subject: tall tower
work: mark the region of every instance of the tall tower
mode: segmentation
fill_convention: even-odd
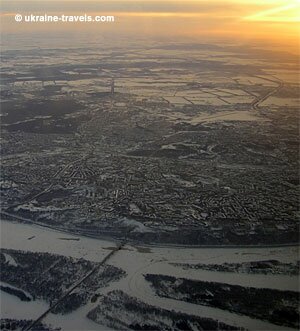
[[[114,97],[115,89],[115,85],[114,78],[112,78],[111,85],[111,97]]]

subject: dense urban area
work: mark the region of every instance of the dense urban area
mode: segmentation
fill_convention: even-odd
[[[205,45],[185,46],[191,48],[190,57],[183,59],[183,45],[158,46],[148,51],[138,49],[128,55],[121,50],[99,56],[94,50],[58,50],[54,58],[50,50],[29,50],[3,53],[1,121],[2,125],[2,170],[1,193],[3,214],[14,219],[26,219],[52,227],[98,237],[126,238],[134,242],[209,245],[294,243],[298,241],[299,219],[299,180],[298,171],[299,141],[298,85],[294,82],[285,82],[276,72],[281,64],[250,65],[243,53],[237,55],[246,63],[228,63],[222,47],[213,47],[213,59],[198,55],[206,53]],[[294,70],[296,63],[291,63],[288,69]],[[61,58],[68,58],[67,63],[61,64]]]

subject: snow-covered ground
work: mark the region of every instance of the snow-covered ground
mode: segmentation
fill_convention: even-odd
[[[142,276],[148,273],[169,275],[200,280],[214,281],[245,286],[274,288],[275,289],[299,291],[299,287],[295,276],[277,275],[234,274],[192,269],[186,270],[170,264],[175,262],[196,264],[201,263],[211,263],[220,264],[225,262],[234,263],[274,259],[284,262],[296,262],[299,258],[299,247],[239,248],[182,248],[135,247],[127,245],[117,253],[107,262],[126,271],[128,275],[117,282],[112,282],[107,288],[101,289],[100,293],[104,294],[115,289],[119,289],[149,304],[164,308],[204,317],[210,317],[226,323],[245,327],[254,330],[290,330],[286,327],[281,327],[262,321],[214,308],[158,297]],[[14,223],[1,220],[1,248],[22,250],[34,252],[46,252],[95,261],[100,261],[117,245],[112,242],[67,234],[33,225]],[[96,306],[98,302],[88,304],[69,315],[56,315],[50,314],[45,318],[44,322],[57,326],[62,326],[64,330],[108,330],[108,328],[94,323],[86,318],[86,314]],[[1,296],[1,317],[34,318],[47,309],[48,305],[42,301],[24,302],[4,292]],[[61,240],[61,238],[75,239],[77,240]]]
[[[26,291],[23,290],[17,287],[11,285],[7,283],[0,281],[0,286],[2,286],[17,290],[21,291],[22,292],[29,298],[32,300],[32,295]]]
[[[41,300],[29,301],[22,301],[16,297],[5,292],[1,291],[1,295],[0,316],[1,318],[24,319],[32,319],[36,318],[42,314],[48,307],[48,305],[45,301]]]
[[[3,253],[5,260],[5,262],[12,266],[17,266],[17,264],[15,260],[11,255],[4,253]]]
[[[21,301],[16,297],[1,291],[0,318],[23,319],[27,319],[29,320],[37,318],[49,308],[49,306],[46,302],[42,300],[38,300],[27,302]],[[100,325],[95,323],[86,317],[87,313],[91,310],[88,305],[87,305],[69,314],[64,315],[58,314],[50,314],[42,321],[45,323],[56,327],[60,327],[64,330],[85,330],[87,331],[92,330],[109,331],[110,329],[105,326]]]

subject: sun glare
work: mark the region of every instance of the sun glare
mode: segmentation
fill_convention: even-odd
[[[277,6],[273,8],[267,10],[261,11],[252,15],[245,17],[246,20],[256,21],[275,22],[300,22],[300,1],[296,0],[298,1],[291,1],[284,5]]]

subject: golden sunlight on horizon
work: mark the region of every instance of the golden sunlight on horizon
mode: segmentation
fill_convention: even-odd
[[[33,31],[38,28],[42,31],[48,30],[51,32],[77,30],[108,32],[115,34],[119,32],[134,36],[147,35],[162,37],[166,36],[171,37],[200,38],[204,37],[211,38],[237,39],[241,42],[246,41],[264,40],[296,49],[299,49],[300,19],[300,0],[190,0],[180,2],[173,0],[134,0],[86,1],[79,0],[75,1],[68,0],[62,1],[54,0],[35,1],[19,0],[2,0],[1,17],[3,15],[2,30],[15,33],[26,31]],[[69,24],[60,23],[56,24],[16,23],[13,16],[17,13],[25,15],[31,13],[42,15],[46,13],[52,15],[63,13],[69,15],[76,14],[80,15],[85,13],[95,15],[99,14],[115,15],[116,23],[112,25],[105,25],[81,23]]]
[[[300,2],[299,0],[295,0],[290,3],[263,11],[261,12],[256,13],[245,18],[247,20],[257,21],[274,22],[300,22]]]

